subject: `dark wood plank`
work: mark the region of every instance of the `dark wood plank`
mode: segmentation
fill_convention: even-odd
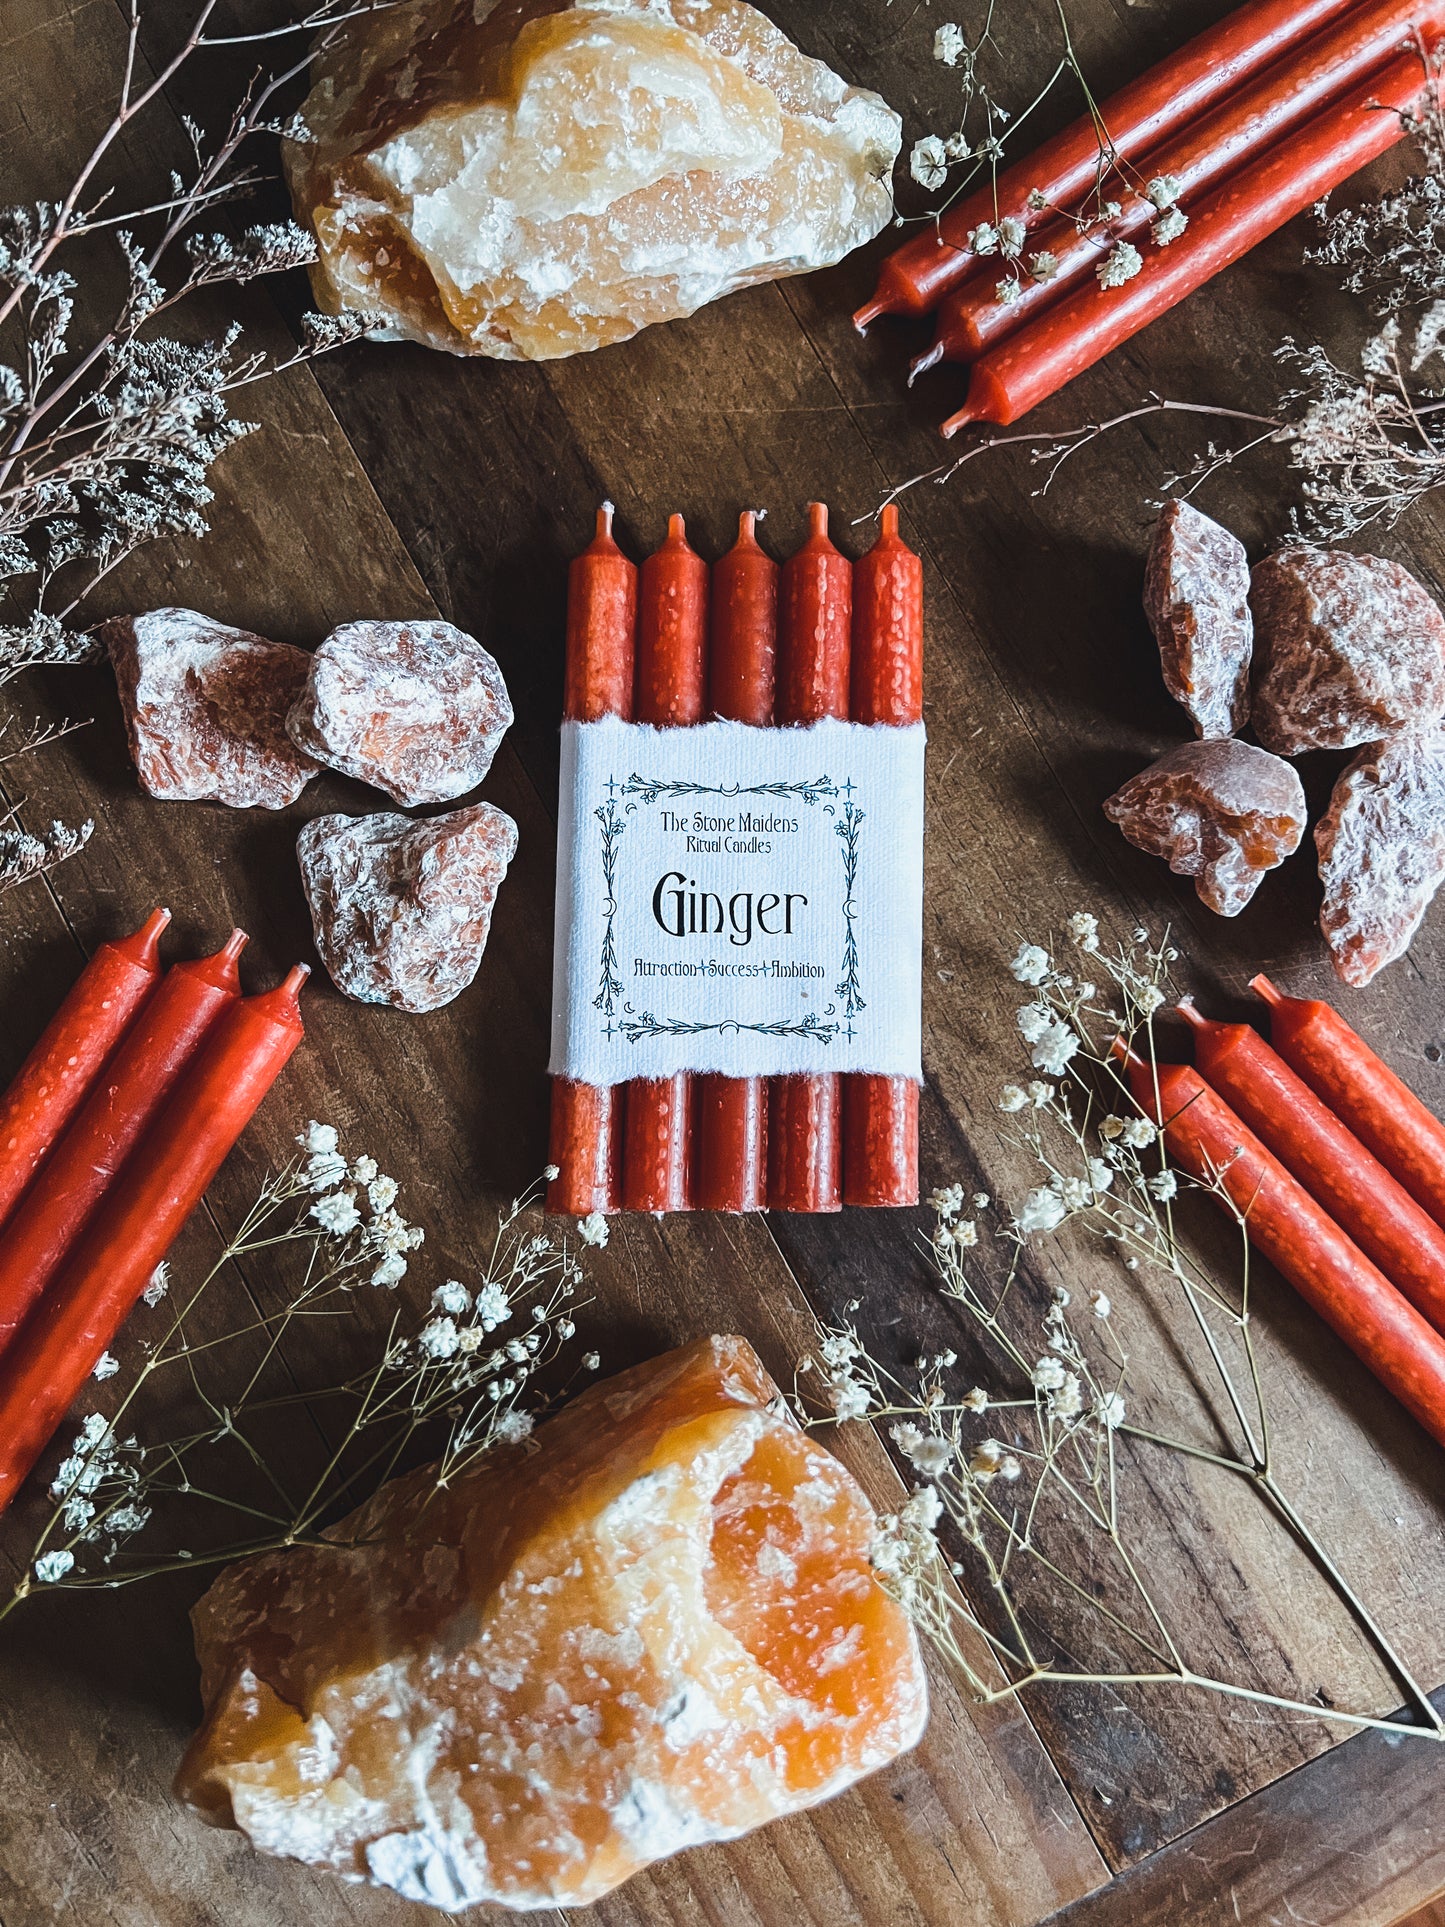
[[[417,1919],[415,1908],[261,1861],[232,1836],[208,1834],[168,1804],[164,1789],[196,1706],[182,1612],[197,1587],[181,1583],[59,1603],[18,1618],[0,1653],[5,1676],[5,1776],[16,1792],[0,1857],[4,1919],[32,1916],[63,1877],[71,1911],[111,1920]],[[487,789],[522,825],[522,854],[501,900],[489,958],[475,991],[426,1024],[347,1004],[321,982],[309,1000],[308,1043],[210,1195],[216,1220],[231,1224],[267,1162],[285,1155],[291,1131],[308,1115],[331,1117],[403,1179],[411,1208],[429,1230],[425,1275],[407,1283],[418,1304],[433,1278],[467,1270],[496,1204],[529,1179],[545,1155],[545,1062],[552,825],[526,766],[508,747]],[[1102,1864],[1025,1716],[1011,1707],[973,1712],[937,1672],[935,1718],[924,1748],[896,1771],[818,1814],[658,1872],[599,1910],[601,1920],[693,1918],[834,1919],[1027,1922],[1102,1878]],[[104,672],[52,678],[37,699],[96,712],[96,728],[56,752],[33,787],[44,808],[97,816],[96,843],[54,886],[4,904],[10,1061],[17,1061],[78,952],[160,894],[173,902],[182,937],[195,941],[232,915],[254,931],[252,981],[264,981],[310,945],[290,846],[299,822],[326,807],[372,807],[359,789],[329,782],[277,818],[150,804],[136,792]],[[193,550],[151,550],[116,588],[117,607],[186,599],[224,617],[307,642],[362,609],[401,613],[432,605],[315,385],[304,375],[256,394],[264,431],[225,464],[215,537]],[[596,1266],[591,1328],[612,1366],[709,1327],[747,1329],[780,1373],[808,1340],[809,1312],[762,1224],[629,1225]],[[74,16],[52,9],[26,72],[35,122],[49,137],[23,154],[37,193],[50,187],[104,109],[120,16],[106,3]],[[521,440],[512,491],[525,527],[549,497],[543,448],[523,467]],[[849,1454],[877,1493],[891,1501],[900,1489],[881,1452],[860,1438]],[[303,1339],[288,1356],[300,1378],[325,1366]],[[12,1558],[24,1547],[22,1511],[6,1528]],[[549,678],[559,663],[556,633],[545,644]]]
[[[1440,1927],[1445,1910],[1439,1903],[1411,1913],[1445,1886],[1445,1853],[1441,1823],[1445,1813],[1445,1759],[1439,1747],[1374,1734],[1358,1736],[1251,1797],[1115,1878],[1108,1888],[1053,1915],[1048,1927],[1236,1927],[1241,1922],[1308,1923],[1315,1927]]]
[[[932,1180],[968,1173],[994,1191],[1007,1165],[995,1148],[994,1089],[1015,1062],[1010,1006],[997,966],[1021,930],[1055,929],[1081,901],[1122,921],[1176,917],[1183,933],[1181,974],[1208,992],[1242,976],[1243,944],[1295,981],[1312,945],[1302,865],[1234,929],[1217,927],[1158,870],[1120,845],[1098,815],[1099,800],[1175,728],[1146,652],[1137,602],[1150,463],[1136,444],[1095,459],[1119,465],[1103,506],[1077,490],[1040,510],[1015,467],[909,499],[909,527],[922,532],[930,568],[930,734],[925,1169]],[[766,538],[780,555],[799,537],[802,500],[822,494],[843,521],[869,512],[888,483],[935,458],[912,399],[899,398],[897,353],[859,345],[846,319],[871,274],[864,262],[782,289],[763,289],[590,360],[535,368],[458,366],[403,349],[399,368],[363,352],[320,369],[318,377],[423,573],[434,555],[496,554],[518,591],[506,610],[449,565],[445,587],[509,666],[536,662],[547,646],[548,611],[528,607],[524,586],[584,538],[584,512],[567,533],[553,516],[545,545],[512,535],[518,510],[500,499],[519,456],[497,420],[526,421],[565,503],[584,478],[617,501],[635,554],[657,538],[666,509],[682,507],[706,554],[722,548],[737,503],[770,507]],[[1322,1622],[1329,1627],[1326,1673],[1360,1704],[1387,1707],[1392,1692],[1298,1566],[1280,1566],[1276,1535],[1212,1478],[1172,1465],[1142,1507],[1137,1531],[1171,1573],[1170,1598],[1200,1662],[1308,1698]],[[1031,1710],[1115,1864],[1124,1863],[1331,1742],[1329,1731],[1286,1721],[1246,1733],[1228,1711],[1178,1695],[1131,1694],[1107,1722],[1089,1692],[1042,1696]],[[1432,1449],[1284,1291],[1265,1281],[1258,1299],[1276,1396],[1297,1424],[1290,1449],[1317,1491],[1324,1467],[1367,1453],[1382,1496],[1366,1521],[1347,1511],[1352,1554],[1430,1680],[1445,1658],[1422,1593],[1399,1591],[1390,1520],[1407,1517],[1439,1563],[1445,1543],[1428,1483]],[[773,1233],[814,1297],[839,1308],[859,1293],[879,1309],[878,1340],[915,1351],[928,1317],[894,1224],[849,1216],[841,1222],[778,1221]],[[544,796],[552,776],[550,687],[518,739]],[[1136,377],[1104,371],[1069,404],[1087,415],[1105,385]],[[449,480],[468,459],[483,465],[476,497],[459,496]],[[394,384],[404,382],[419,429],[414,439],[395,421]]]
[[[1129,438],[1087,457],[1054,497],[1032,500],[1033,471],[1004,455],[906,503],[931,565],[930,792],[927,1168],[940,1179],[965,1170],[993,1190],[1006,1166],[994,1146],[993,1090],[1014,1049],[996,965],[1030,905],[1029,928],[1056,926],[1082,899],[1122,920],[1176,918],[1189,979],[1222,996],[1239,982],[1247,956],[1315,985],[1322,981],[1303,858],[1232,928],[1205,916],[1189,892],[1120,844],[1097,813],[1101,797],[1180,728],[1161,691],[1136,603],[1143,534],[1162,463],[1146,442]],[[601,356],[539,368],[459,364],[414,350],[360,351],[320,368],[318,378],[434,596],[501,656],[522,702],[516,747],[544,799],[555,781],[556,639],[562,566],[601,492],[620,502],[625,537],[640,554],[678,505],[707,553],[725,545],[737,503],[770,506],[769,539],[781,555],[797,537],[805,497],[821,493],[843,518],[866,515],[887,485],[936,462],[944,385],[903,394],[899,377],[909,330],[881,326],[861,345],[846,320],[872,278],[861,258],[831,274],[751,294]],[[1281,1565],[1274,1531],[1241,1514],[1228,1485],[1172,1466],[1144,1501],[1137,1530],[1173,1571],[1170,1593],[1198,1662],[1308,1698],[1319,1670],[1362,1705],[1387,1706],[1391,1691],[1298,1565]],[[1034,1713],[1113,1860],[1121,1865],[1329,1743],[1329,1731],[1285,1722],[1245,1733],[1227,1710],[1182,1696],[1128,1695],[1105,1722],[1090,1692],[1041,1698]],[[1350,1520],[1351,1552],[1399,1611],[1406,1650],[1433,1680],[1445,1657],[1421,1592],[1398,1597],[1392,1520],[1405,1519],[1440,1561],[1445,1545],[1427,1481],[1432,1452],[1353,1363],[1277,1285],[1264,1281],[1259,1300],[1271,1371],[1301,1474],[1319,1491],[1321,1468],[1367,1451],[1380,1494],[1369,1521]],[[1065,421],[1123,403],[1163,376],[1238,389],[1226,319],[1247,308],[1247,363],[1257,385],[1268,371],[1267,332],[1299,298],[1295,235],[1133,346],[1055,405]],[[890,1222],[779,1222],[773,1233],[816,1301],[840,1307],[861,1291],[881,1308],[877,1340],[916,1349],[927,1310],[896,1323],[895,1293],[918,1284]],[[802,42],[882,87],[921,124],[936,125],[947,77],[927,59],[927,35],[880,40],[870,0],[815,18],[782,5],[777,14]],[[1085,55],[1106,84],[1224,8],[1160,8],[1145,49],[1137,10],[1088,8]],[[1224,511],[1252,536],[1271,526],[1263,486],[1231,477]],[[1027,33],[1014,52],[1019,87],[1041,58]],[[518,476],[544,469],[546,495],[518,501]],[[1388,983],[1366,1002],[1393,1012],[1401,999]],[[1331,1656],[1317,1667],[1321,1618]]]
[[[437,606],[488,641],[507,667],[520,719],[488,792],[517,815],[525,836],[481,983],[462,1008],[421,1028],[317,993],[310,1048],[216,1194],[223,1220],[308,1109],[381,1132],[443,1262],[463,1265],[495,1197],[524,1183],[543,1157],[546,959],[562,573],[600,493],[616,497],[635,553],[658,538],[667,509],[681,507],[708,553],[722,548],[738,504],[771,506],[770,542],[785,554],[812,493],[863,516],[887,485],[938,459],[931,424],[952,402],[946,376],[906,397],[898,380],[909,330],[881,327],[861,345],[845,320],[872,275],[861,261],[788,288],[759,290],[616,351],[543,369],[457,363],[410,349],[360,349],[262,402],[269,431],[229,459],[222,535],[193,554],[153,555],[124,588],[136,600],[185,599],[305,642],[345,614]],[[1165,460],[1146,438],[1093,452],[1041,503],[1027,466],[1002,454],[906,504],[927,553],[932,614],[927,1153],[929,1175],[1001,1183],[992,1090],[1013,1061],[999,951],[1078,906],[1178,920],[1190,979],[1232,997],[1248,961],[1268,963],[1296,987],[1322,985],[1308,864],[1300,858],[1233,927],[1205,918],[1188,892],[1119,844],[1097,816],[1101,796],[1180,729],[1161,693],[1136,606],[1145,507]],[[945,1691],[925,1753],[813,1819],[661,1871],[608,1903],[607,1919],[955,1918],[1026,1921],[1098,1880],[1098,1864],[1023,1713],[970,1714]],[[805,1290],[824,1307],[865,1293],[878,1342],[913,1351],[934,1319],[897,1221],[853,1215],[829,1225],[627,1227],[599,1267],[598,1327],[611,1363],[716,1321],[741,1325],[781,1368],[802,1339]],[[1351,1567],[1431,1682],[1445,1674],[1436,1606],[1445,1561],[1433,1453],[1288,1295],[1266,1279],[1259,1300],[1268,1370],[1290,1462],[1318,1520],[1347,1522]],[[44,806],[102,814],[97,850],[56,882],[65,917],[89,939],[163,887],[197,933],[226,908],[253,924],[273,969],[307,940],[287,847],[299,817],[361,794],[330,783],[274,824],[145,805],[131,789],[103,677],[72,677],[55,700],[92,703],[106,722],[47,766]],[[1319,1684],[1385,1708],[1391,1698],[1305,1576],[1219,1479],[1169,1472],[1144,1485],[1136,1525],[1199,1659],[1308,1695]],[[1042,1696],[1029,1711],[1115,1865],[1150,1852],[1327,1743],[1325,1729],[1240,1718],[1196,1697]],[[1195,392],[1267,392],[1269,340],[1304,310],[1339,318],[1286,237],[1059,401],[1054,420],[1079,420],[1163,382]],[[35,1638],[19,1677],[49,1685],[81,1628],[117,1742],[90,1779],[116,1785],[114,1754],[137,1748],[130,1784],[154,1802],[189,1709],[177,1608],[134,1630],[129,1601]],[[949,78],[929,61],[921,22],[897,32],[873,0],[848,0],[820,18],[797,5],[775,9],[799,39],[910,109],[910,134],[936,118]],[[1439,939],[1427,933],[1413,959],[1350,1011],[1427,1095],[1443,1094],[1420,1052],[1436,1039]],[[1078,9],[1089,68],[1107,85],[1224,8],[1193,1],[1144,10],[1096,1]],[[105,98],[95,7],[53,21],[64,69],[32,77],[53,124],[77,125]],[[32,1879],[67,1856],[58,1825],[84,1832],[85,1763],[58,1744],[26,1782],[65,1792],[65,1822],[29,1795],[17,1866]],[[146,1904],[186,1919],[179,1864],[132,1819],[108,1823],[108,1871],[83,1887],[97,1910],[139,1881],[144,1837],[155,1882]],[[225,1844],[200,1864],[236,1920],[266,1919],[272,1893],[310,1907],[314,1888]],[[106,1658],[134,1637],[148,1661],[161,1712],[140,1746]],[[1212,502],[1255,541],[1281,522],[1268,478],[1230,477]],[[36,914],[10,956],[44,1007],[37,945],[64,956],[63,929]],[[1425,513],[1392,550],[1438,581],[1440,526]],[[1018,85],[1043,64],[1047,8],[1015,42]],[[23,1700],[26,1746],[42,1726],[39,1690]]]

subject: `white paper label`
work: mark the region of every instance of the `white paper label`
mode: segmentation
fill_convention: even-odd
[[[611,719],[563,726],[551,1071],[599,1087],[691,1069],[747,1077],[826,1070],[919,1077],[924,730],[825,721],[807,728],[758,728],[727,722],[661,730]]]

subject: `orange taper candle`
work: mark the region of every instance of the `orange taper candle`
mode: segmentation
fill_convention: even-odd
[[[598,510],[594,540],[572,563],[569,572],[564,701],[564,718],[589,723],[610,716],[631,720],[635,671],[638,569],[619,549],[612,533],[614,506],[605,501]],[[552,1082],[550,1160],[558,1174],[548,1187],[547,1210],[581,1217],[618,1210],[621,1202],[624,1087],[594,1087],[561,1076]]]
[[[899,727],[922,721],[923,685],[923,573],[920,558],[901,540],[896,504],[883,508],[879,540],[854,568],[851,682],[851,714],[854,722]],[[918,1203],[919,1085],[910,1077],[855,1074],[843,1079],[843,1197],[845,1204],[878,1207],[905,1207]]]
[[[778,567],[755,540],[756,514],[747,510],[741,514],[737,542],[713,567],[709,653],[709,705],[713,716],[762,728],[772,724],[774,708],[777,634]],[[695,1201],[697,1209],[747,1213],[767,1207],[767,1082],[761,1078],[731,1078],[708,1073],[695,1079],[696,1120]]]
[[[706,708],[706,655],[709,569],[687,542],[684,517],[672,515],[666,542],[643,563],[640,591],[635,720],[661,726],[695,725],[703,720]],[[626,1089],[625,1148],[623,1162],[623,1204],[627,1210],[658,1213],[691,1209],[691,1077],[685,1072],[668,1078],[630,1081]]]
[[[240,1135],[304,1035],[297,998],[310,970],[298,964],[276,990],[233,1003],[212,1031],[131,1156],[46,1296],[33,1311],[0,1364],[0,1511],[6,1509]]]
[[[87,1096],[106,1061],[159,979],[158,944],[171,915],[167,909],[156,909],[136,933],[101,944],[0,1101],[0,1226],[11,1216],[24,1191]]]
[[[240,994],[237,960],[248,937],[237,929],[215,956],[173,964],[142,1009],[0,1238],[0,1354],[8,1347],[30,1309],[42,1297],[131,1152],[220,1015]]]
[[[781,725],[800,725],[849,714],[853,568],[829,539],[827,506],[815,502],[809,506],[810,534],[803,547],[785,564],[781,579],[776,720]],[[769,1100],[769,1203],[772,1208],[797,1212],[835,1211],[841,1207],[841,1081],[835,1073],[779,1076],[771,1080]]]

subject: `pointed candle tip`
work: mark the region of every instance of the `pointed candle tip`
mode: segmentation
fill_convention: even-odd
[[[755,538],[755,530],[759,512],[749,509],[745,509],[739,514],[738,537],[739,543],[751,543]]]
[[[934,342],[931,347],[910,361],[907,385],[911,389],[918,377],[940,363],[944,357],[945,349],[944,343],[940,340]]]
[[[1249,988],[1267,1004],[1275,1008],[1284,1002],[1284,996],[1266,975],[1260,973],[1250,980]]]
[[[247,932],[235,926],[218,955],[233,960],[238,959],[250,939]]]
[[[829,510],[825,503],[815,501],[808,505],[810,531],[813,536],[827,537],[829,529]]]
[[[886,307],[876,295],[855,312],[852,318],[854,326],[860,334],[866,333],[870,324],[886,312]]]
[[[156,907],[150,914],[140,928],[129,937],[119,941],[125,953],[145,969],[157,963],[160,939],[173,918],[171,911],[166,907]]]
[[[1187,996],[1178,1000],[1175,1007],[1178,1015],[1182,1017],[1195,1029],[1205,1029],[1210,1021],[1203,1017],[1191,997]]]
[[[609,500],[603,500],[597,511],[595,533],[598,538],[607,538],[611,536],[615,511],[615,505]]]
[[[899,511],[896,503],[889,502],[882,508],[880,516],[881,539],[896,539],[899,535]]]
[[[667,540],[680,543],[686,542],[686,524],[684,516],[680,513],[674,513],[669,517]]]
[[[946,439],[951,439],[962,429],[972,425],[982,417],[976,414],[970,404],[966,404],[942,422],[939,433]]]
[[[296,997],[304,986],[312,973],[310,966],[304,963],[297,963],[290,970],[278,988],[281,993]]]

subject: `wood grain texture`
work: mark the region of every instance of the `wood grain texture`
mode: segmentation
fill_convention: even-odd
[[[1298,1927],[1440,1927],[1445,1910],[1435,1904],[1406,1919],[1406,1914],[1445,1883],[1445,1846],[1440,1826],[1445,1810],[1445,1756],[1439,1747],[1415,1748],[1380,1734],[1357,1736],[1317,1761],[1272,1785],[1118,1877],[1104,1890],[1053,1915],[1048,1927],[1235,1927],[1238,1922],[1278,1923]]]
[[[709,560],[729,545],[740,505],[768,506],[765,542],[780,557],[802,538],[806,500],[825,498],[852,553],[883,490],[939,459],[933,424],[957,402],[952,376],[902,390],[916,331],[882,323],[861,343],[846,319],[872,282],[868,258],[806,281],[755,290],[613,351],[543,367],[461,362],[408,347],[362,347],[254,392],[259,432],[225,458],[210,539],[144,552],[105,608],[179,601],[306,646],[349,617],[437,611],[482,638],[503,663],[519,717],[484,791],[523,832],[478,984],[446,1012],[421,1020],[345,1003],[321,981],[308,1001],[308,1043],[221,1176],[177,1260],[198,1263],[308,1116],[331,1118],[396,1174],[429,1239],[414,1299],[481,1248],[494,1206],[533,1178],[546,1156],[545,1057],[564,570],[606,494],[634,557],[654,547],[675,508]],[[1163,693],[1137,601],[1148,508],[1170,456],[1146,433],[1088,452],[1046,498],[1028,463],[1001,453],[905,498],[906,532],[924,554],[929,606],[924,1178],[999,1190],[1019,1172],[998,1142],[994,1091],[1017,1064],[1004,953],[1084,905],[1120,921],[1173,919],[1185,978],[1224,1015],[1258,966],[1298,993],[1326,992],[1438,1109],[1442,919],[1370,993],[1335,995],[1312,923],[1318,888],[1301,858],[1228,926],[1108,829],[1099,801],[1184,730]],[[1365,1740],[1331,1750],[1329,1730],[1176,1693],[1049,1692],[1020,1707],[970,1708],[935,1667],[935,1715],[923,1748],[893,1770],[815,1814],[657,1869],[595,1910],[606,1927],[682,1922],[1028,1927],[1128,1867],[1127,1895],[1262,1800],[1292,1798],[1238,1919],[1272,1919],[1301,1840],[1346,1808],[1363,1841],[1377,1790],[1403,1814],[1389,1865],[1357,1846],[1349,1920],[1380,1926],[1431,1889],[1396,1890],[1406,1864],[1426,1870],[1430,1809],[1380,1773],[1426,1751]],[[184,1612],[199,1586],[178,1581],[110,1596],[49,1600],[0,1638],[0,1922],[406,1921],[426,1912],[268,1862],[175,1809],[164,1790],[197,1706]],[[44,886],[0,900],[0,1075],[18,1062],[86,948],[165,899],[188,945],[219,934],[233,917],[253,932],[249,984],[313,954],[291,846],[300,823],[325,809],[375,809],[371,792],[328,776],[279,817],[150,803],[134,788],[107,674],[89,669],[35,680],[19,697],[98,720],[26,774],[33,815],[96,816],[93,846]],[[587,1331],[611,1367],[708,1328],[744,1330],[780,1374],[806,1344],[812,1308],[835,1313],[856,1298],[875,1345],[897,1360],[967,1336],[934,1298],[898,1216],[849,1212],[837,1220],[627,1222],[596,1262]],[[1429,1685],[1445,1680],[1445,1545],[1437,1453],[1283,1287],[1261,1277],[1256,1304],[1282,1455],[1294,1489]],[[1196,1662],[1305,1698],[1320,1692],[1387,1710],[1395,1698],[1306,1566],[1217,1473],[1143,1459],[1131,1484],[1132,1529]],[[1271,394],[1270,347],[1288,327],[1333,326],[1339,303],[1298,265],[1298,234],[1281,238],[1059,399],[1049,420],[1085,420],[1160,389],[1256,402]],[[12,194],[52,195],[107,113],[122,31],[116,0],[0,0],[0,53],[10,52],[0,132]],[[878,0],[770,7],[803,46],[882,90],[909,115],[907,137],[940,123],[951,86],[919,18],[905,26]],[[1076,0],[1081,53],[1102,91],[1225,10],[1218,0]],[[1232,473],[1205,502],[1258,548],[1284,521],[1276,473]],[[1188,1339],[1121,1302],[1122,1328],[1141,1365],[1136,1411],[1175,1417],[1180,1371],[1150,1379],[1142,1360]],[[1019,98],[1049,58],[1051,11],[1016,0],[1006,38]],[[1377,545],[1440,587],[1442,521],[1425,510]],[[1024,1284],[1040,1307],[1057,1279],[1121,1291],[1119,1273],[1044,1248]],[[248,304],[257,327],[281,340],[307,298],[299,280]],[[163,119],[124,155],[129,178],[168,164],[179,132]],[[180,87],[171,106],[213,116],[230,82],[215,68]],[[900,1489],[880,1450],[853,1439],[849,1459],[882,1503]],[[175,39],[185,0],[162,0],[146,17],[152,58]],[[325,1373],[321,1345],[300,1335],[286,1363],[300,1381]],[[1305,779],[1318,803],[1339,759],[1316,758]],[[267,0],[243,0],[233,19],[278,18]],[[0,1537],[12,1557],[25,1546],[23,1511]],[[265,1276],[227,1283],[265,1298]]]
[[[1425,1907],[1400,1920],[1395,1927],[1445,1927],[1445,1899],[1437,1899]]]

